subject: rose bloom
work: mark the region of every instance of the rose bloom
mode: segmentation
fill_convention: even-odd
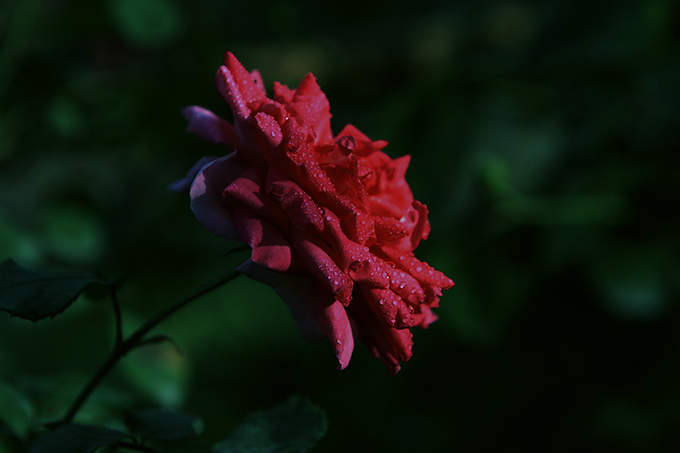
[[[407,361],[412,355],[412,327],[426,328],[437,319],[431,308],[437,307],[442,291],[454,283],[442,273],[416,258],[413,252],[430,231],[427,206],[415,200],[404,177],[411,156],[392,159],[382,151],[388,142],[371,140],[352,125],[347,125],[335,136],[331,133],[329,103],[310,72],[294,91],[275,81],[272,100],[267,96],[260,74],[256,71],[248,72],[230,52],[216,74],[216,86],[233,111],[234,125],[196,105],[184,109],[189,131],[214,144],[223,144],[234,151],[223,157],[203,157],[189,172],[186,177],[170,186],[175,191],[189,191],[192,210],[200,222],[213,234],[249,245],[252,249],[251,257],[237,269],[241,272],[272,287],[288,306],[304,339],[312,343],[328,336],[342,370],[347,366],[353,350],[355,337],[360,337],[373,355],[383,361],[392,375],[400,371],[400,361]]]

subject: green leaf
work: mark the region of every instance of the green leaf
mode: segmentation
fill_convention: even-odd
[[[124,419],[132,435],[147,439],[168,440],[179,440],[193,437],[197,435],[202,431],[203,427],[201,420],[194,416],[186,414],[164,410],[157,410],[138,413],[125,410]]]
[[[0,262],[0,309],[12,315],[35,322],[42,319],[56,316],[67,308],[89,285],[96,284],[106,285],[105,281],[93,273],[78,273],[60,274],[32,271],[21,266],[11,259]]]
[[[325,433],[327,429],[327,418],[324,411],[300,396],[293,396],[284,403],[270,410],[255,413],[251,415],[231,433],[229,437],[213,447],[213,453],[299,453],[309,451]]]
[[[22,392],[6,383],[0,381],[0,422],[4,422],[13,433],[20,438],[25,438],[29,433],[34,410],[30,401]]]
[[[98,426],[90,426],[70,424],[58,428],[39,438],[31,444],[28,453],[93,453],[100,447],[112,445],[124,438],[127,435],[120,431]]]

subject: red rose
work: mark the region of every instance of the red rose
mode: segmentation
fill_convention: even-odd
[[[273,99],[267,97],[260,74],[256,71],[249,73],[230,52],[216,74],[217,89],[233,110],[234,125],[197,105],[184,109],[189,131],[215,144],[224,144],[235,151],[222,158],[204,158],[195,165],[185,179],[173,184],[175,190],[190,190],[192,211],[213,234],[252,246],[252,257],[238,268],[241,272],[272,287],[288,305],[304,339],[314,342],[329,337],[342,370],[346,367],[353,351],[354,335],[360,336],[374,356],[381,358],[392,375],[399,371],[401,362],[412,357],[412,327],[428,327],[436,318],[431,309],[437,306],[442,289],[449,289],[454,283],[443,274],[416,258],[413,252],[430,231],[427,207],[415,200],[404,178],[410,157],[391,158],[381,151],[388,142],[371,140],[353,126],[348,124],[336,137],[331,133],[329,104],[312,74],[307,74],[295,91],[275,81]]]

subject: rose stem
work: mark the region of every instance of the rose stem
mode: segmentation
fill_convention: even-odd
[[[130,351],[135,348],[146,333],[147,333],[163,320],[196,299],[227,283],[241,274],[237,272],[233,272],[204,287],[193,294],[181,300],[164,310],[160,312],[141,326],[129,337],[125,340],[116,343],[111,353],[104,364],[99,368],[97,372],[90,380],[78,395],[63,418],[59,421],[48,425],[48,427],[56,427],[70,423],[78,411],[98,385],[118,361]],[[117,339],[120,324],[117,320]],[[115,302],[113,307],[117,307],[117,302]]]

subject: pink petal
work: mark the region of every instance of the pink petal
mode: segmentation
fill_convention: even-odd
[[[295,94],[295,90],[291,90],[288,86],[282,84],[275,80],[273,87],[274,87],[274,100],[280,103],[285,104],[289,104],[292,100]]]
[[[395,375],[401,369],[399,360],[408,361],[412,355],[412,335],[408,329],[395,329],[388,326],[377,317],[370,307],[361,291],[355,291],[354,301],[347,309],[348,314],[355,320],[358,326],[358,332],[368,349],[376,358],[380,358],[387,367],[390,374]]]
[[[290,245],[282,236],[278,229],[270,223],[260,217],[246,208],[240,206],[235,209],[233,216],[233,222],[235,230],[241,240],[252,247],[252,260],[256,263],[278,272],[286,272],[291,268],[292,262],[292,251]]]
[[[334,259],[330,257],[331,252],[321,239],[311,234],[306,234],[296,228],[292,228],[290,233],[289,238],[298,255],[314,279],[332,295],[334,299],[340,301],[343,305],[347,306],[350,302],[352,294],[353,284],[352,280],[340,269]]]
[[[237,270],[255,280],[271,287],[284,302],[290,311],[298,327],[300,334],[305,341],[312,343],[323,340],[325,333],[313,308],[314,304],[311,294],[310,279],[275,272],[254,262],[250,259],[238,266]]]
[[[223,189],[233,181],[245,167],[236,159],[236,152],[229,155],[215,160],[203,167],[194,180],[190,189],[191,204],[190,206],[196,217],[212,234],[234,241],[240,241],[234,229],[231,216],[229,203],[222,195]]]
[[[330,125],[330,107],[327,99],[325,95],[321,90],[314,76],[309,72],[303,79],[297,88],[294,96],[290,105],[301,118],[305,124],[313,128],[316,136],[315,143],[326,143],[332,140],[332,135]]]
[[[430,231],[430,227],[429,223],[427,219],[428,215],[428,210],[426,206],[415,199],[412,204],[418,213],[417,219],[417,223],[414,227],[411,237],[411,250],[415,250],[419,244],[422,239],[427,239]]]
[[[345,369],[349,363],[354,347],[354,341],[351,323],[347,315],[345,308],[341,302],[328,297],[324,298],[325,291],[315,291],[313,283],[312,295],[315,301],[316,314],[320,324],[328,338],[339,362],[338,369]]]
[[[257,169],[253,167],[250,167],[245,170],[224,190],[224,194],[238,201],[245,207],[251,210],[270,222],[282,231],[286,231],[290,223],[285,213],[275,204],[271,198],[266,195],[262,186],[262,182]]]
[[[240,265],[238,270],[252,278],[273,288],[289,309],[297,325],[303,339],[308,342],[317,342],[322,340],[324,336],[328,337],[339,363],[338,369],[346,368],[353,352],[354,342],[351,325],[343,305],[324,294],[324,290],[320,291],[313,289],[309,279],[276,273],[249,260]]]
[[[214,144],[225,144],[230,147],[235,149],[239,147],[239,141],[234,126],[210,111],[201,107],[195,106],[188,106],[181,111],[187,120],[187,131],[194,134],[207,141]]]
[[[260,73],[256,70],[249,73],[231,52],[226,52],[224,58],[225,65],[233,76],[234,81],[244,100],[248,103],[266,99],[266,93]]]
[[[309,226],[317,232],[323,231],[324,225],[323,219],[321,211],[311,196],[302,189],[294,182],[283,176],[276,168],[271,167],[267,175],[266,191],[273,197],[277,204],[288,216],[293,225],[300,230],[304,230]]]
[[[203,156],[191,167],[185,176],[181,179],[174,182],[167,187],[168,190],[173,192],[180,193],[187,193],[188,195],[192,183],[202,168],[213,161],[217,159],[217,157],[211,156]]]

